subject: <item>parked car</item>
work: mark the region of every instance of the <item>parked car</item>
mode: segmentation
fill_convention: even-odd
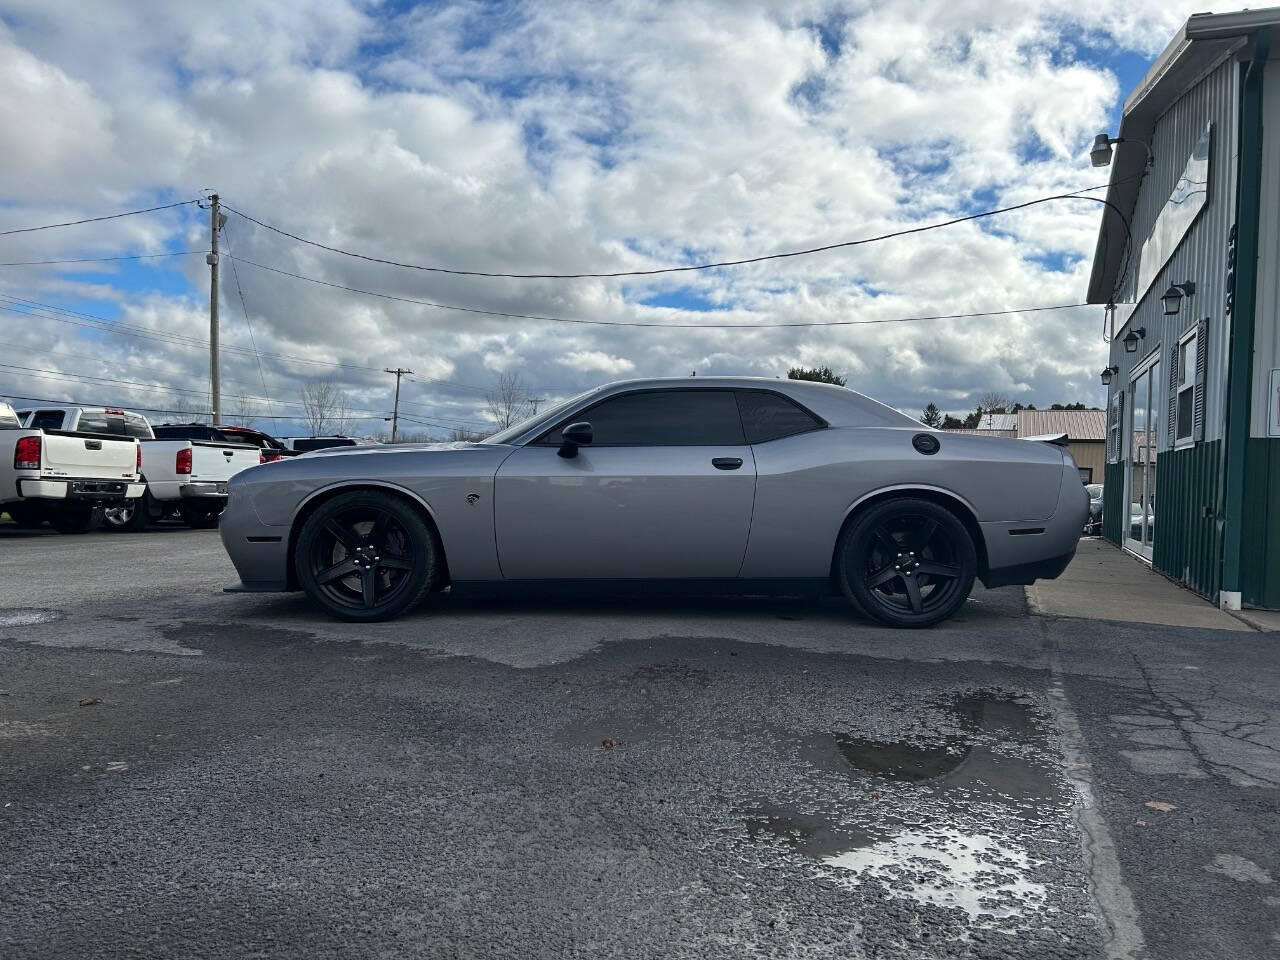
[[[262,462],[258,446],[238,442],[171,436],[157,440],[146,416],[112,408],[48,405],[24,411],[28,424],[43,424],[55,429],[74,430],[84,424],[106,424],[106,432],[137,437],[141,451],[141,472],[146,484],[145,491],[126,502],[115,503],[104,512],[103,522],[109,530],[140,531],[168,511],[176,509],[183,521],[193,528],[214,527],[226,501],[226,483],[238,471]],[[197,432],[201,425],[186,425],[186,429]]]
[[[1084,485],[1089,498],[1089,511],[1084,533],[1092,535],[1097,535],[1101,533],[1102,528],[1104,489],[1103,484],[1096,483]]]
[[[883,623],[911,627],[933,625],[957,612],[976,578],[993,587],[1058,576],[1072,559],[1089,506],[1072,457],[1060,443],[941,433],[851,390],[799,380],[701,378],[621,382],[590,391],[478,443],[338,448],[244,471],[231,480],[220,536],[242,580],[232,591],[304,591],[315,604],[337,618],[367,622],[402,615],[432,590],[547,590],[563,583],[591,593],[666,589],[794,593],[836,587],[856,606]]]
[[[141,495],[144,487],[140,479],[141,458],[138,440],[101,429],[66,430],[25,426],[10,404],[0,401],[0,511],[6,512],[19,526],[36,527],[46,522],[62,533],[82,533],[94,529],[102,520],[104,509]],[[98,429],[104,426],[100,420],[88,419],[84,426]]]
[[[284,442],[261,431],[248,427],[221,425],[216,427],[198,423],[153,425],[152,429],[157,439],[195,439],[226,443],[250,444],[259,448],[261,462],[268,462],[284,457],[296,455],[296,451],[290,450]]]
[[[359,445],[359,441],[353,438],[342,436],[326,436],[324,437],[298,437],[284,438],[282,441],[286,448],[297,453],[301,453],[338,447],[349,447]]]

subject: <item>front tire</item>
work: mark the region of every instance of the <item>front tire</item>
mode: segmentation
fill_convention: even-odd
[[[870,508],[844,529],[838,548],[838,579],[845,595],[872,618],[891,626],[914,628],[931,626],[949,618],[963,605],[972,588],[977,566],[976,549],[967,529],[953,513],[932,501],[910,498],[888,500]]]
[[[391,619],[415,607],[438,579],[443,565],[443,552],[434,531],[413,507],[397,496],[368,491],[355,491],[337,496],[320,507],[306,520],[296,543],[294,561],[300,585],[309,598],[333,617],[347,621],[370,622]]]

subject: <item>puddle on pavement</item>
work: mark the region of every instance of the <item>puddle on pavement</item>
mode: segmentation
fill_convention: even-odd
[[[25,626],[52,622],[63,618],[64,614],[57,610],[41,608],[2,608],[0,612],[0,627]]]
[[[844,735],[823,735],[803,741],[800,756],[817,769],[855,778],[892,802],[901,819],[876,818],[874,822],[845,823],[839,818],[765,805],[746,812],[747,837],[756,842],[785,842],[789,847],[834,869],[850,884],[878,883],[893,897],[964,911],[979,926],[1033,914],[1046,904],[1046,888],[1028,877],[1035,863],[1017,837],[1031,833],[1068,800],[1049,763],[1037,757],[1032,745],[1040,738],[1028,704],[994,694],[980,694],[954,703],[955,725],[960,732],[930,744],[880,741]]]

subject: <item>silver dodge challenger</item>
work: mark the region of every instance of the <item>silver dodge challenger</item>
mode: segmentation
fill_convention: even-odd
[[[835,590],[866,615],[891,626],[922,627],[941,622],[962,607],[976,578],[991,588],[1058,576],[1071,560],[1088,512],[1088,499],[1071,456],[1060,443],[941,433],[852,390],[804,381],[700,377],[622,382],[595,388],[480,442],[332,448],[252,467],[232,478],[220,536],[242,581],[230,591],[303,591],[324,611],[348,621],[382,621],[410,610],[432,591],[550,591],[567,586],[602,594],[663,591],[795,594]]]

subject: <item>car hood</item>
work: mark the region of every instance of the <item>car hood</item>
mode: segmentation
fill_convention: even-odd
[[[456,451],[476,448],[484,450],[488,446],[472,442],[457,442],[425,443],[369,444],[327,448],[304,453],[293,459],[308,459],[338,456],[348,457],[353,456],[374,456],[406,452]]]

